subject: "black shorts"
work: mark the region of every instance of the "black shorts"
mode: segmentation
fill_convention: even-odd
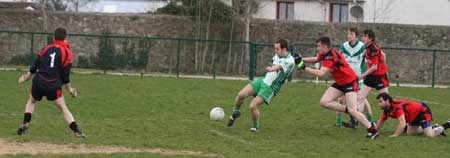
[[[370,87],[375,88],[378,90],[385,88],[389,86],[389,82],[388,79],[387,74],[383,74],[385,75],[368,75],[368,76],[364,78],[364,83],[365,85]]]
[[[59,86],[59,88],[50,88],[42,86],[37,85],[33,85],[31,90],[31,94],[34,99],[38,101],[42,100],[42,97],[45,96],[46,96],[47,100],[48,100],[52,101],[57,99],[61,97],[62,95],[62,90]]]
[[[357,92],[358,90],[358,80],[355,79],[355,80],[347,84],[343,85],[337,85],[336,83],[332,84],[331,88],[332,87],[333,87],[339,90],[344,93],[353,92]]]
[[[428,127],[432,126],[432,113],[430,109],[426,103],[421,102],[421,111],[413,122],[410,123],[411,126],[420,126],[424,129]]]

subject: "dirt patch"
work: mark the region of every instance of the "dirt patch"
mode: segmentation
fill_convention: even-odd
[[[143,148],[139,149],[123,147],[107,146],[95,146],[75,144],[60,145],[54,144],[45,143],[37,142],[11,142],[1,139],[0,140],[0,155],[5,154],[44,154],[48,153],[59,154],[68,154],[73,153],[77,154],[92,153],[144,153],[151,153],[165,155],[187,155],[191,156],[214,157],[224,157],[223,155],[219,154],[202,152],[198,151],[178,150],[167,149],[157,148]]]

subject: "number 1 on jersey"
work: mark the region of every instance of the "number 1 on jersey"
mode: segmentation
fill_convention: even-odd
[[[54,66],[54,60],[56,55],[55,51],[54,53],[50,54],[51,59],[50,66],[52,69]]]

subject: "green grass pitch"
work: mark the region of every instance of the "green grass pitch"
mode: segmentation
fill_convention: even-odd
[[[371,141],[365,138],[366,130],[359,126],[357,130],[333,127],[335,113],[319,106],[319,100],[328,85],[298,82],[285,84],[270,106],[261,106],[261,130],[257,133],[249,132],[251,122],[248,107],[248,98],[241,109],[242,114],[233,127],[226,127],[226,121],[210,121],[209,110],[216,106],[223,107],[227,118],[231,111],[234,99],[239,90],[249,82],[244,81],[190,79],[182,79],[162,77],[116,76],[106,75],[86,75],[74,74],[71,78],[73,86],[79,90],[79,98],[73,99],[65,92],[67,104],[81,128],[87,135],[87,139],[81,141],[73,137],[60,112],[54,105],[47,101],[39,102],[33,115],[30,129],[24,138],[14,135],[22,120],[24,107],[29,94],[30,82],[21,85],[17,84],[17,79],[21,73],[16,71],[0,71],[0,138],[10,141],[28,141],[58,144],[69,144],[106,145],[136,148],[160,148],[178,150],[188,150],[215,153],[228,157],[262,158],[297,157],[381,157],[450,157],[450,137],[426,138],[422,136],[402,136],[398,138],[387,138],[396,129],[397,121],[390,119],[383,128],[378,139]],[[442,123],[450,118],[450,89],[412,88],[391,87],[390,91],[393,96],[398,97],[418,99],[428,102],[433,113],[434,123]],[[113,154],[78,154],[0,155],[0,157],[165,157],[196,157],[194,156],[170,156],[146,153],[115,153]],[[377,119],[381,112],[377,107],[373,92],[369,100]]]

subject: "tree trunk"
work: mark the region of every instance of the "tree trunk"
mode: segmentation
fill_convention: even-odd
[[[239,70],[237,63],[238,63],[238,53],[234,53],[234,57],[233,62],[232,70]],[[240,71],[233,71],[231,72],[235,72],[235,73]],[[240,52],[239,50],[238,52]]]
[[[231,42],[229,43],[228,54],[226,68],[225,74],[228,74],[229,72],[229,68],[231,60],[232,47],[232,43]],[[234,24],[232,19],[231,21],[230,36],[229,40],[231,40],[229,41],[233,40],[233,34]]]
[[[250,50],[249,52],[250,44],[251,43],[247,43],[245,46],[245,50],[242,52],[245,52],[241,61],[241,66],[240,73],[243,74],[245,69],[246,69],[245,65],[245,61],[250,61],[249,56]],[[245,25],[244,34],[245,41],[250,41],[250,17],[246,16],[248,17],[245,17],[245,22],[244,20]]]
[[[197,4],[197,10],[198,16],[196,16],[196,21],[197,25],[196,32],[196,36],[194,37],[199,38],[200,36],[201,20],[201,16],[200,9],[201,5],[200,4],[201,1],[198,1]],[[195,66],[195,70],[198,71],[199,67],[199,60],[198,62],[199,54],[199,43],[197,40],[195,43],[195,56],[194,54],[195,60],[194,62]]]
[[[215,66],[216,62],[215,64],[216,58],[216,52],[217,46],[215,42],[213,45],[212,52],[211,50],[212,54],[211,61],[211,66],[210,73],[213,74],[215,70],[213,70],[217,67]]]
[[[205,46],[205,48],[203,50],[202,59],[201,68],[201,72],[204,72],[204,69],[206,61],[206,56],[208,52],[209,46],[209,42],[204,42]],[[208,20],[206,31],[206,40],[210,39],[209,38],[210,32],[210,28],[212,13],[212,8],[213,10],[212,6],[210,6]]]
[[[43,31],[46,32],[48,31],[48,27],[47,20],[48,20],[46,12],[46,8],[47,0],[43,0],[43,4],[42,2],[41,6],[42,4],[41,9],[43,17]]]
[[[74,2],[75,4],[74,3],[75,11],[76,12],[80,11],[79,10],[79,0],[75,1],[77,2]]]

